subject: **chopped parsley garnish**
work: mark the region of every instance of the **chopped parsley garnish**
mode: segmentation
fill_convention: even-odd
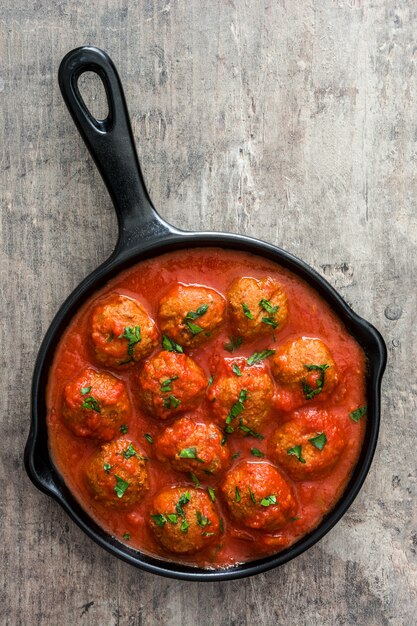
[[[116,480],[116,484],[114,488],[114,490],[119,498],[122,498],[129,485],[129,483],[120,477],[116,475],[115,476]]]
[[[193,320],[197,319],[203,315],[208,311],[209,305],[207,304],[202,304],[202,305],[198,307],[196,311],[192,311],[188,312],[185,318],[185,320]]]
[[[232,455],[232,460],[234,460],[240,456],[240,451],[237,452]]]
[[[176,374],[175,376],[174,376],[163,381],[162,382],[160,388],[161,391],[165,393],[165,392],[169,392],[172,391],[172,384],[170,384],[179,378]]]
[[[204,331],[205,330],[201,327],[191,322],[186,322],[186,325],[193,335],[196,335]]]
[[[301,445],[297,445],[287,450],[287,455],[291,455],[296,457],[300,463],[306,463],[305,459],[302,456],[302,447]]]
[[[309,371],[319,371],[321,372],[319,377],[316,381],[316,388],[311,387],[307,382],[304,377],[301,382],[304,394],[307,400],[311,399],[315,396],[321,393],[323,389],[325,381],[325,372],[330,366],[327,364],[319,365],[303,365]]]
[[[137,325],[133,327],[125,327],[123,334],[119,336],[119,339],[124,338],[128,341],[128,355],[132,356],[134,352],[134,349],[137,343],[141,341],[142,337],[141,338],[141,333],[140,326]]]
[[[290,520],[292,522],[298,521],[300,518],[301,517],[291,517]]]
[[[173,340],[168,337],[167,335],[163,335],[162,344],[163,348],[168,351],[180,353],[183,353],[183,348]]]
[[[109,473],[111,469],[112,466],[108,463],[104,463],[103,468],[105,472]]]
[[[191,479],[197,488],[200,486],[200,482],[196,475],[192,472],[190,472],[190,475]]]
[[[240,419],[239,426],[239,430],[240,430],[245,433],[245,436],[252,436],[258,439],[262,440],[265,438],[262,434],[255,431],[249,428],[249,427],[244,424],[242,419]]]
[[[122,454],[124,457],[124,458],[128,459],[134,456],[138,457],[139,459],[144,460],[144,457],[140,456],[133,446],[133,445],[131,442],[128,447]]]
[[[269,317],[262,317],[261,319],[263,323],[264,323],[271,326],[274,330],[278,327],[278,324],[273,318]]]
[[[197,448],[195,447],[189,447],[191,448],[186,448],[181,450],[178,454],[178,457],[181,458],[190,459],[194,459],[200,462],[204,463],[204,460],[200,459],[197,454]]]
[[[357,422],[367,413],[367,406],[363,406],[349,413],[350,418],[354,421]]]
[[[130,540],[131,536],[130,533],[124,533],[123,535],[123,539],[128,540],[126,541]]]
[[[257,448],[251,448],[251,454],[256,457],[260,457],[259,458],[266,456],[265,455],[262,451]]]
[[[196,511],[197,523],[199,525],[204,528],[205,527],[208,525],[212,524],[211,523],[208,517],[204,516],[200,511]]]
[[[144,436],[147,441],[151,444],[153,444],[153,440],[152,436],[148,433],[147,432]]]
[[[181,401],[182,400],[177,399],[174,395],[170,395],[170,396],[164,399],[164,407],[167,408],[176,408],[180,405]]]
[[[253,503],[256,504],[256,498],[253,492],[252,491],[250,486],[248,486],[248,489],[250,497]]]
[[[186,520],[187,519],[183,519],[182,523],[180,528],[181,532],[186,533],[188,532],[189,524]]]
[[[185,493],[181,495],[177,504],[176,505],[176,510],[179,516],[185,518],[183,507],[184,506],[190,501],[191,497],[190,492],[186,491]]]
[[[83,401],[82,406],[83,410],[87,409],[91,411],[95,411],[99,413],[101,412],[101,409],[96,398],[89,396]]]
[[[262,499],[260,503],[262,506],[267,507],[269,506],[277,503],[277,500],[276,495],[269,495]]]
[[[248,365],[252,366],[253,365],[265,359],[274,354],[275,354],[275,350],[264,350],[260,352],[255,352],[247,361]]]
[[[309,442],[319,450],[322,450],[327,442],[327,438],[324,432],[321,433],[317,433],[317,435],[316,436],[309,439],[308,440]]]
[[[208,386],[212,386],[210,385],[212,384],[214,380],[214,376],[212,375],[211,375],[208,382]]]
[[[85,387],[81,388],[80,393],[82,394],[80,395],[85,395],[91,391],[92,387],[90,385],[89,387]]]
[[[232,434],[234,432],[234,428],[228,424],[225,427],[224,432],[227,434]]]
[[[238,504],[241,500],[241,497],[240,492],[238,486],[236,486],[235,489],[235,500]]]
[[[168,521],[174,525],[178,523],[178,516],[175,514],[168,514],[167,517]]]
[[[154,514],[156,515],[151,515],[151,519],[154,521],[157,526],[163,527],[167,522],[167,518],[162,514]]]
[[[239,349],[242,343],[242,338],[241,336],[237,336],[236,338],[232,336],[229,337],[230,341],[229,342],[224,344],[224,349],[232,353],[236,350]]]
[[[241,371],[238,365],[237,364],[233,364],[232,369],[233,373],[237,375],[235,376],[241,377],[242,375]]]
[[[254,318],[254,317],[246,303],[242,303],[242,306],[244,314],[248,319],[253,320]]]
[[[125,424],[124,424],[120,426],[120,429],[119,429],[122,434],[127,434],[128,430],[128,426]]]
[[[243,403],[247,400],[247,391],[244,389],[242,389],[239,396],[238,400],[232,407],[225,421],[228,426],[232,421],[234,419],[243,412],[245,407]],[[230,432],[226,428],[226,432]]]
[[[210,498],[212,502],[215,502],[216,498],[215,494],[215,490],[211,487],[207,487],[207,490]]]
[[[260,307],[264,309],[270,316],[275,316],[278,311],[280,307],[278,305],[274,306],[272,306],[270,302],[266,299],[262,299],[259,303]]]

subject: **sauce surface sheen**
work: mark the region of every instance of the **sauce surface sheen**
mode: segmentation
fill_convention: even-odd
[[[366,404],[365,389],[365,354],[325,301],[301,279],[271,261],[248,253],[212,248],[196,248],[166,254],[140,263],[119,274],[81,308],[64,333],[57,348],[51,368],[47,390],[47,417],[49,445],[54,463],[74,496],[93,519],[109,533],[131,547],[161,558],[206,568],[224,568],[281,551],[315,528],[341,497],[359,456],[366,425],[365,417],[356,422],[350,418],[349,413]],[[143,435],[150,434],[154,442],[161,433],[178,419],[161,420],[150,416],[143,410],[138,393],[137,377],[143,362],[125,370],[103,366],[97,362],[88,332],[91,309],[104,296],[114,292],[138,300],[157,324],[159,299],[176,283],[209,287],[224,295],[234,279],[245,276],[257,279],[269,276],[279,281],[288,296],[288,320],[285,326],[262,338],[246,341],[232,354],[223,348],[233,333],[227,317],[219,334],[200,346],[183,350],[202,368],[208,380],[222,360],[249,356],[266,349],[276,350],[287,341],[301,337],[320,338],[330,350],[338,371],[338,385],[324,402],[318,403],[314,397],[307,403],[307,407],[330,410],[337,419],[346,441],[344,451],[329,475],[313,480],[292,480],[282,467],[278,467],[293,490],[298,506],[296,516],[278,530],[269,532],[241,526],[232,519],[219,489],[225,480],[224,474],[201,480],[201,489],[215,488],[216,503],[224,528],[219,542],[193,554],[175,555],[162,549],[149,528],[148,519],[151,502],[156,492],[170,485],[190,488],[194,486],[189,474],[173,470],[169,464],[156,460],[154,446]],[[141,502],[127,510],[118,510],[104,506],[93,498],[85,480],[85,466],[91,456],[102,444],[96,440],[77,436],[68,429],[62,416],[64,387],[86,367],[107,372],[126,383],[133,411],[128,421],[128,434],[119,436],[136,441],[146,456],[150,488]],[[239,452],[239,457],[233,460],[229,472],[242,461],[264,462],[277,466],[268,455],[268,440],[274,431],[289,420],[290,413],[273,408],[262,431],[265,439],[259,440],[253,437],[229,436],[228,441],[232,456]],[[206,397],[197,408],[184,414],[200,422],[212,422],[210,403]],[[266,457],[254,458],[250,448],[260,449]],[[160,343],[151,355],[161,351]]]

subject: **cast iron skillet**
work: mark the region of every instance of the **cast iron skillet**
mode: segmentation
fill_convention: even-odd
[[[25,451],[25,467],[30,478],[38,488],[54,498],[87,535],[111,553],[133,565],[154,573],[180,579],[209,581],[239,578],[262,572],[287,562],[303,552],[324,536],[340,519],[350,506],[360,489],[369,470],[377,442],[380,415],[380,384],[386,361],[386,348],[382,337],[374,327],[354,313],[333,288],[317,273],[302,261],[281,249],[262,241],[239,235],[207,232],[193,233],[178,230],[164,221],[155,210],[147,192],[138,161],[121,83],[114,65],[106,53],[94,47],[85,46],[69,52],[62,61],[59,70],[59,85],[66,104],[103,178],[112,199],[118,217],[119,235],[115,249],[111,256],[76,288],[58,311],[41,345],[34,371],[32,390],[32,418],[30,432]],[[277,554],[228,569],[210,571],[150,557],[122,544],[99,527],[80,506],[66,486],[53,464],[48,449],[45,391],[50,367],[57,344],[63,332],[81,305],[120,271],[142,260],[174,250],[209,246],[247,251],[274,261],[301,277],[325,299],[364,349],[368,360],[367,384],[368,414],[366,434],[361,456],[342,498],[316,529],[289,548]],[[95,72],[102,79],[108,99],[109,113],[105,120],[96,120],[87,109],[78,89],[78,80],[85,71]]]

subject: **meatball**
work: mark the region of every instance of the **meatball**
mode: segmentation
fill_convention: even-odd
[[[116,434],[121,425],[127,421],[131,413],[131,408],[126,388],[124,382],[106,372],[102,372],[89,368],[83,371],[65,387],[62,414],[65,422],[72,432],[78,436],[94,438],[99,440],[110,441]]]
[[[193,348],[201,345],[217,334],[223,324],[226,304],[225,299],[213,289],[201,286],[177,284],[160,300],[159,309],[159,319],[161,331],[182,346]]]
[[[175,422],[172,426],[167,428],[158,439],[156,443],[156,450],[157,458],[161,461],[168,461],[175,470],[194,473],[199,479],[207,479],[207,475],[215,475],[225,470],[230,464],[230,451],[226,444],[222,445],[224,435],[217,426],[211,423],[194,422],[190,417],[184,417]]]
[[[143,405],[146,410],[150,415],[165,419],[182,412],[194,409],[200,402],[205,392],[208,381],[202,369],[188,355],[167,351],[163,351],[145,362],[138,378],[139,388]]]
[[[225,428],[226,433],[236,432],[246,435],[257,433],[264,423],[271,408],[274,391],[273,381],[267,371],[264,362],[249,366],[244,358],[238,359],[225,359],[215,376],[213,382],[208,391],[208,399],[211,403],[211,411],[218,424]]]
[[[246,461],[240,463],[229,472],[222,487],[222,493],[229,509],[234,519],[246,527],[271,531],[279,529],[284,525],[295,515],[297,508],[295,497],[289,485],[277,469],[273,466],[266,462],[258,462]]]
[[[144,457],[136,444],[126,439],[119,439],[103,446],[94,454],[86,468],[86,478],[87,484],[95,499],[105,506],[126,509],[141,501],[149,488],[149,479]]]
[[[277,406],[283,410],[292,410],[306,403],[320,401],[327,399],[338,382],[337,370],[331,354],[327,346],[320,339],[301,337],[294,340],[290,340],[279,348],[271,360],[271,370],[277,382]]]
[[[323,477],[331,471],[339,459],[346,445],[345,437],[339,425],[336,417],[326,411],[321,410],[307,409],[294,414],[293,419],[280,426],[274,433],[269,444],[270,454],[274,461],[284,469],[288,475],[297,480],[310,480]]]
[[[125,368],[148,356],[157,345],[158,341],[158,332],[155,324],[140,303],[133,299],[119,294],[113,293],[97,304],[93,309],[90,320],[91,329],[90,333],[94,348],[97,361],[107,366],[118,368]]]
[[[270,334],[283,328],[287,320],[288,313],[286,293],[280,284],[275,279],[268,277],[257,280],[253,278],[243,277],[234,280],[230,286],[227,295],[230,308],[230,316],[235,335],[236,334],[250,340]]]
[[[171,552],[182,554],[196,552],[214,543],[220,535],[220,518],[215,506],[206,492],[200,489],[176,486],[167,488],[159,492],[154,498],[151,506],[149,522],[150,527],[161,546]]]

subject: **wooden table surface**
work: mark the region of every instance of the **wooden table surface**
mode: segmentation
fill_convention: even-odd
[[[204,625],[411,626],[417,623],[416,399],[417,89],[417,12],[415,0],[170,0],[33,0],[3,0],[0,18],[0,182],[2,239],[1,276],[3,319],[1,330],[1,462],[0,623],[10,625]],[[204,584],[167,580],[137,570],[113,558],[89,540],[54,502],[31,486],[21,462],[30,420],[29,397],[32,371],[39,344],[57,309],[76,284],[109,255],[116,240],[116,222],[110,200],[60,97],[56,69],[67,50],[88,43],[104,48],[114,59],[124,84],[138,150],[152,198],[166,220],[184,229],[222,230],[253,235],[283,247],[307,261],[334,285],[354,309],[383,332],[390,356],[383,386],[382,428],[375,460],[361,493],[343,520],[316,547],[279,569],[242,581]]]

